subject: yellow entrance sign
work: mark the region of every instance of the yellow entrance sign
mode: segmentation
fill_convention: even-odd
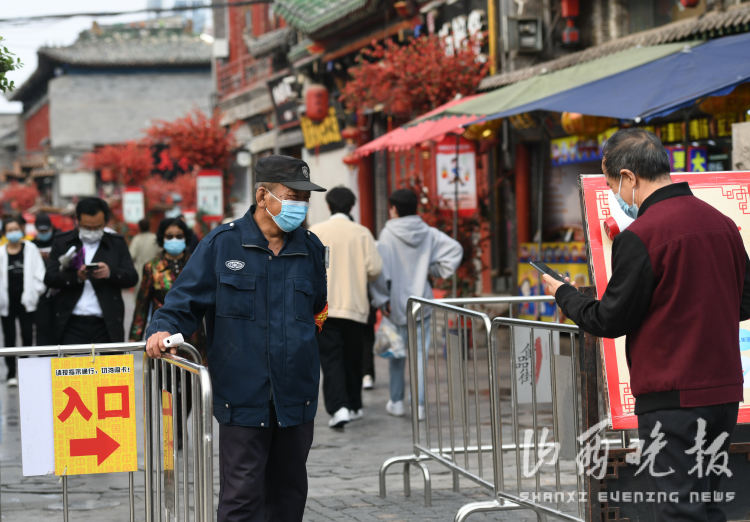
[[[55,474],[60,475],[137,471],[137,450],[134,381],[134,359],[132,354],[111,356],[83,357],[56,358],[51,360],[55,462]]]

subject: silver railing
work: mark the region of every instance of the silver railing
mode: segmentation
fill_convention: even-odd
[[[577,435],[580,431],[578,358],[582,349],[583,335],[576,325],[518,319],[514,308],[526,303],[550,303],[552,296],[432,300],[412,296],[407,306],[413,454],[386,459],[380,469],[380,497],[386,497],[386,473],[393,464],[403,464],[404,494],[410,495],[410,467],[417,467],[423,474],[425,505],[431,505],[433,480],[427,463],[434,462],[450,470],[453,490],[458,491],[462,479],[486,489],[492,496],[489,500],[469,503],[458,509],[454,520],[461,521],[475,512],[527,509],[534,511],[540,520],[547,516],[568,520],[584,520],[584,484],[576,464],[580,443]],[[422,409],[419,398],[420,381],[424,389]],[[494,308],[497,313],[485,311]]]
[[[177,349],[192,360],[166,353],[158,360],[150,359],[145,353],[145,342],[117,343],[18,347],[0,349],[0,356],[35,356],[62,357],[74,355],[101,355],[113,353],[143,353],[144,435],[145,518],[147,522],[166,520],[190,520],[190,500],[194,500],[192,507],[193,520],[206,522],[213,521],[212,444],[212,390],[207,368],[202,366],[199,351],[186,342]],[[173,423],[173,442],[186,451],[173,451],[173,477],[171,491],[174,501],[170,506],[162,505],[162,494],[167,488],[162,486],[160,478],[164,448],[162,442],[162,408],[159,389],[167,389],[172,395],[172,419],[178,419],[177,403],[181,403],[179,415],[182,430],[178,431],[177,422]],[[128,472],[129,496],[129,521],[134,522],[136,518],[134,472]],[[69,492],[67,476],[62,476],[63,521],[69,522]],[[191,391],[193,440],[188,439],[186,389]],[[188,473],[188,461],[192,462],[192,482]],[[181,487],[182,494],[180,498],[178,491]]]

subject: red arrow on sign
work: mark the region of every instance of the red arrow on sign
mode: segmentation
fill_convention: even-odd
[[[97,455],[97,465],[100,465],[121,445],[97,427],[96,432],[97,434],[95,438],[79,439],[70,439],[70,453],[71,457]]]

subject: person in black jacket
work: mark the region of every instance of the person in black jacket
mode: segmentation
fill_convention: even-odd
[[[614,239],[612,250],[612,273],[601,301],[583,296],[572,286],[542,275],[549,293],[553,293],[564,313],[584,330],[600,337],[614,338],[626,335],[626,351],[639,434],[644,446],[640,459],[653,458],[650,473],[650,492],[667,493],[669,501],[652,503],[653,520],[726,520],[718,501],[719,482],[725,471],[697,453],[698,446],[708,456],[725,454],[738,417],[738,405],[743,399],[743,376],[740,358],[739,322],[750,317],[750,265],[736,222],[693,195],[687,183],[672,183],[668,156],[658,137],[646,130],[633,128],[618,131],[604,144],[602,169],[619,204],[635,221]]]
[[[76,208],[78,228],[55,237],[48,262],[45,283],[48,287],[60,290],[54,298],[54,330],[59,344],[68,344],[122,342],[124,338],[124,305],[121,293],[122,289],[132,287],[137,283],[138,276],[133,264],[125,241],[122,236],[105,232],[104,228],[110,217],[110,209],[106,202],[94,197],[80,200]]]

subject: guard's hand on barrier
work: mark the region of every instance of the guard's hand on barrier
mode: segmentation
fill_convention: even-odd
[[[162,353],[168,349],[171,354],[177,354],[177,347],[175,346],[169,348],[164,345],[164,340],[172,335],[168,332],[164,331],[160,331],[153,334],[148,338],[146,346],[146,352],[150,358],[160,358]]]

